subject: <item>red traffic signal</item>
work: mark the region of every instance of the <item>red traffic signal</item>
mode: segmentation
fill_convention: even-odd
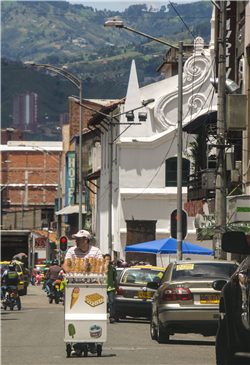
[[[61,251],[65,251],[67,250],[68,242],[68,238],[65,236],[61,236],[60,239],[60,249]]]
[[[178,218],[177,213],[177,209],[173,210],[175,211],[172,211],[170,219],[170,229],[171,237],[177,239],[177,224]],[[182,240],[185,239],[185,238],[187,234],[187,215],[185,211],[183,209],[182,211]]]

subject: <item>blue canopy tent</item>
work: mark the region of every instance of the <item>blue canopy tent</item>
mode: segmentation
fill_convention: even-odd
[[[126,252],[140,252],[158,254],[156,253],[165,254],[177,254],[177,240],[173,238],[165,238],[167,239],[156,240],[128,246],[124,247]],[[212,250],[196,245],[183,241],[182,242],[182,254],[208,255],[213,256],[214,254]]]

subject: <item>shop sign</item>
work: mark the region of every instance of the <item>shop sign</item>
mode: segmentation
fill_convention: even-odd
[[[35,239],[35,249],[45,249],[46,247],[46,238],[44,237],[38,237],[36,238]]]
[[[213,215],[201,215],[197,214],[195,218],[195,227],[198,231],[197,234],[197,238],[200,239],[211,239],[212,235],[213,237],[215,233],[215,216]],[[239,222],[237,223],[227,223],[227,227],[235,231],[241,231],[247,233],[245,234],[250,234],[250,222]]]
[[[67,155],[68,161],[68,205],[72,205],[75,203],[74,200],[75,182],[75,152],[69,151]]]

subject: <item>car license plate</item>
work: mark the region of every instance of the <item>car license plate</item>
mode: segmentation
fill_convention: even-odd
[[[220,299],[220,294],[201,294],[200,297],[200,303],[205,304],[218,304]]]
[[[151,297],[151,292],[148,292],[138,291],[138,298],[146,299],[150,299]]]

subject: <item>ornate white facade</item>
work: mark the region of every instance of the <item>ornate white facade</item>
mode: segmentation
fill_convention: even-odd
[[[133,60],[125,104],[121,108],[120,113],[139,107],[143,100],[152,99],[156,100],[146,107],[134,112],[135,118],[135,123],[138,123],[138,112],[147,111],[147,121],[129,127],[125,124],[116,125],[113,129],[113,158],[112,181],[112,249],[118,252],[121,258],[125,258],[124,249],[126,243],[127,225],[126,220],[151,220],[156,221],[156,239],[162,239],[170,236],[170,214],[177,206],[177,186],[166,187],[165,182],[166,178],[165,161],[170,158],[177,156],[178,80],[178,75],[147,86],[140,89],[138,83],[135,63]],[[204,49],[204,41],[199,36],[194,43],[194,53],[185,63],[183,71],[183,127],[198,116],[217,110],[217,99],[209,80],[213,75],[215,64],[214,60],[213,43],[209,49]],[[97,199],[97,212],[99,221],[97,235],[97,240],[103,253],[108,252],[108,216],[109,198],[108,132],[104,130],[101,141],[102,151],[102,160],[100,184]],[[196,233],[194,225],[194,218],[189,217],[188,222],[188,235],[185,241],[212,248],[211,240],[201,243],[196,241]],[[191,137],[183,132],[183,159],[187,148],[187,144]],[[187,188],[183,187],[182,192],[183,205],[187,200]],[[120,118],[120,123],[126,123],[126,119],[123,114]]]

